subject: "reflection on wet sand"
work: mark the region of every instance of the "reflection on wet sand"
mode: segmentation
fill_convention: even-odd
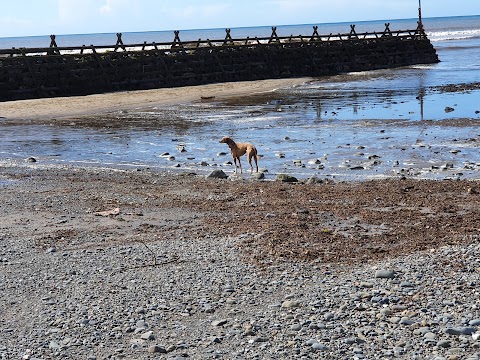
[[[394,176],[430,178],[477,178],[480,165],[477,161],[480,138],[476,118],[467,116],[466,110],[460,107],[464,97],[479,96],[474,93],[455,93],[456,115],[464,115],[464,119],[454,118],[442,109],[442,116],[431,119],[432,108],[427,107],[434,101],[439,109],[453,95],[429,91],[423,88],[407,90],[369,91],[325,89],[318,82],[297,87],[252,96],[232,98],[220,103],[214,99],[180,105],[116,111],[105,114],[74,117],[57,120],[53,125],[47,120],[30,123],[10,121],[1,126],[6,138],[0,146],[1,157],[27,158],[33,156],[41,163],[53,163],[103,166],[149,168],[165,171],[190,171],[206,173],[219,168],[228,173],[233,171],[229,159],[218,144],[218,139],[226,135],[247,141],[254,141],[258,146],[267,180],[273,179],[276,173],[286,173],[306,178],[312,176],[341,179],[363,179]]]

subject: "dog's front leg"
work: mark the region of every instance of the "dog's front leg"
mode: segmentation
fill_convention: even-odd
[[[235,157],[233,157],[234,160],[235,174],[237,174],[237,158]]]

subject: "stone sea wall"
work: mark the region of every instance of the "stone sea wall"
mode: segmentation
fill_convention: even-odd
[[[182,42],[176,30],[174,42],[124,45],[120,34],[117,34],[117,44],[110,46],[57,47],[54,34],[49,48],[25,48],[0,50],[0,101],[47,97],[82,95],[114,91],[176,87],[211,83],[299,77],[318,77],[349,72],[373,70],[421,64],[435,63],[439,61],[435,50],[421,26],[414,30],[391,31],[387,23],[384,32],[356,33],[354,24],[349,34],[319,35],[316,26],[311,36],[279,37],[276,33],[276,28],[272,28],[272,36],[265,38],[232,39],[230,29],[226,29],[226,38],[221,40],[199,40],[195,42]]]

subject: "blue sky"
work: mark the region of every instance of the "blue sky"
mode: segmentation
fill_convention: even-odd
[[[367,20],[382,20],[417,17],[418,0],[198,0],[194,1],[178,0],[173,1],[159,0],[2,0],[0,16],[0,37],[7,37],[60,34],[109,33],[121,32],[173,30],[276,25],[311,24],[339,22],[351,22]],[[480,15],[480,0],[422,0],[424,17],[464,15]]]

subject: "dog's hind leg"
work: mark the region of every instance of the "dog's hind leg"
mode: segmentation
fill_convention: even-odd
[[[252,159],[253,155],[250,151],[248,154],[248,162],[251,168],[251,174],[253,174],[253,170]]]
[[[257,157],[256,153],[252,152],[251,151],[248,155],[248,161],[250,165],[251,169],[251,175],[253,172],[252,158],[254,159],[256,166],[256,171],[258,174],[258,164]]]

